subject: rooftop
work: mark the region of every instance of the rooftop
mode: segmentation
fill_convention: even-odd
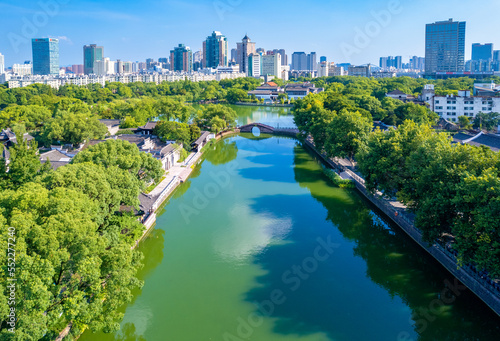
[[[194,143],[193,141],[192,145],[199,145],[203,143],[208,137],[210,134],[210,132],[208,131],[202,131],[201,134],[200,138],[198,138]]]

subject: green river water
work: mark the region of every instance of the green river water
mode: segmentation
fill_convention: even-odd
[[[125,314],[120,331],[114,334],[93,334],[87,331],[79,340],[87,340],[247,341],[406,340],[499,340],[499,319],[478,298],[455,282],[454,278],[402,232],[354,191],[335,188],[322,173],[322,163],[296,140],[289,138],[243,134],[220,141],[206,153],[189,180],[180,186],[159,213],[156,227],[139,248],[145,255],[145,266],[138,274],[146,285],[135,293],[133,302],[123,308]],[[292,119],[281,109],[236,107],[241,125],[255,121],[273,125],[290,126]]]

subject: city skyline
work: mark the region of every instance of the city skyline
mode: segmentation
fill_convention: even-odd
[[[27,1],[20,5],[12,0],[8,0],[0,4],[0,9],[4,15],[0,26],[5,34],[0,39],[0,53],[4,54],[6,66],[31,60],[30,39],[42,37],[58,38],[60,42],[60,66],[83,63],[81,49],[83,45],[94,44],[106,47],[106,57],[130,61],[142,61],[148,58],[168,57],[171,50],[180,43],[190,46],[195,51],[201,50],[203,41],[212,31],[219,31],[227,37],[229,52],[247,33],[258,46],[269,50],[284,48],[290,56],[295,51],[315,51],[320,56],[327,56],[329,61],[363,64],[370,63],[377,65],[381,55],[401,55],[405,60],[414,55],[423,56],[425,47],[425,24],[450,19],[467,22],[466,46],[465,57],[470,60],[472,43],[492,43],[500,47],[500,39],[493,34],[482,34],[491,30],[495,9],[500,9],[500,3],[493,1],[487,1],[490,11],[481,15],[470,13],[465,1],[444,2],[438,4],[425,0],[416,4],[401,0],[368,2],[364,0],[356,0],[347,4],[336,4],[330,7],[326,2],[308,4],[306,8],[297,1],[289,1],[285,7],[273,4],[265,8],[270,12],[279,8],[281,14],[269,22],[259,14],[259,0],[251,4],[241,1],[192,2],[188,4],[175,1],[152,1],[138,4],[128,1],[122,2],[119,8],[116,1],[87,1],[75,3],[65,0]],[[294,13],[299,9],[304,19],[300,22],[288,22],[286,13]],[[268,26],[286,27],[285,34],[269,34]],[[304,25],[314,28],[314,34],[304,29]],[[364,34],[366,39],[359,39]]]

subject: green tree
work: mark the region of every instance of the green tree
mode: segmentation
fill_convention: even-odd
[[[151,181],[158,181],[164,173],[161,162],[145,152],[141,152],[135,144],[132,144],[127,141],[110,139],[89,147],[79,153],[70,161],[75,164],[78,163],[91,162],[95,164],[102,165],[107,168],[115,166],[127,171],[143,182],[147,183]]]
[[[489,168],[484,170],[481,174],[477,176],[469,173],[465,173],[465,177],[461,182],[457,184],[457,192],[453,201],[456,206],[456,210],[461,213],[456,216],[452,231],[456,243],[455,247],[459,252],[459,259],[462,264],[475,263],[478,269],[485,269],[490,273],[492,278],[498,278],[500,275],[500,234],[498,228],[498,216],[500,213],[500,174],[497,168]]]
[[[210,123],[209,123],[211,131],[215,133],[218,133],[225,130],[227,126],[227,125],[226,121],[222,119],[217,116],[214,116],[210,121]]]
[[[24,138],[21,131],[16,131],[16,143],[9,149],[11,157],[8,166],[8,172],[5,164],[5,160],[1,160],[3,164],[0,170],[0,178],[3,179],[2,183],[2,187],[7,188],[17,188],[22,185],[33,180],[36,177],[49,171],[50,167],[50,163],[42,164],[40,161],[36,141],[33,140],[29,142]]]
[[[13,124],[20,123],[25,125],[27,129],[32,130],[36,128],[41,126],[51,118],[51,112],[46,108],[42,106],[36,105],[26,105],[20,106],[17,105],[8,107],[2,111],[0,111],[0,129],[2,129],[13,126]]]
[[[6,249],[9,231],[6,226],[15,226],[16,244],[16,297],[21,297],[16,302],[16,315],[18,319],[15,336],[17,340],[38,340],[43,338],[54,339],[60,331],[61,321],[72,321],[75,332],[81,331],[88,325],[91,330],[108,332],[117,330],[123,314],[117,309],[132,299],[132,290],[143,285],[135,276],[141,257],[137,251],[132,251],[129,244],[121,243],[119,239],[107,234],[103,235],[97,232],[96,214],[99,212],[94,201],[90,200],[87,195],[73,189],[59,188],[48,190],[40,184],[29,183],[22,186],[17,191],[5,191],[0,194],[0,205],[3,209],[0,219],[0,245]],[[2,339],[9,339],[6,322],[7,318],[5,311],[7,300],[3,300],[0,304],[1,320],[0,332]],[[0,276],[0,285],[5,296],[6,290],[6,276]],[[1,264],[6,264],[6,253],[1,253],[0,259]]]
[[[402,185],[409,177],[409,171],[406,164],[410,153],[418,147],[427,138],[434,133],[429,125],[418,125],[412,121],[405,121],[405,123],[396,129],[391,128],[387,131],[377,130],[369,135],[367,142],[367,148],[361,150],[356,157],[359,168],[365,179],[365,184],[370,191],[379,190],[388,196],[393,197],[402,189]]]
[[[488,113],[484,113],[480,112],[475,116],[474,123],[474,127],[488,131],[495,130],[493,129],[497,128],[500,122],[500,113],[492,112]]]
[[[91,200],[95,201],[99,209],[96,219],[100,228],[104,228],[108,219],[120,209],[120,205],[139,207],[139,202],[138,197],[140,193],[141,185],[137,178],[125,170],[118,168],[118,166],[111,166],[107,168],[102,165],[87,162],[85,163],[77,163],[58,168],[55,172],[51,172],[39,178],[39,182],[44,184],[49,189],[60,188],[67,188],[81,191],[87,195]]]
[[[214,118],[217,117],[225,122],[225,127],[232,127],[236,125],[236,121],[237,115],[235,111],[231,108],[227,106],[221,105],[212,105],[205,106],[200,114],[197,119],[197,124],[202,128],[211,129],[213,123],[217,121],[213,121]],[[217,127],[221,128],[222,124]]]
[[[201,130],[197,125],[193,124],[192,123],[189,127],[190,131],[190,140],[193,141],[197,140],[201,135]]]
[[[354,155],[365,147],[368,136],[372,130],[373,124],[371,120],[363,116],[358,112],[350,112],[344,109],[337,114],[333,116],[331,121],[327,127],[329,138],[325,144],[325,149],[328,155],[337,157],[348,158],[352,161]]]
[[[156,101],[155,108],[157,112],[157,116],[168,121],[176,119],[184,123],[188,123],[190,116],[190,111],[188,107],[182,102],[168,97],[164,97]]]
[[[95,116],[83,113],[76,113],[65,111],[58,111],[53,119],[49,120],[42,129],[41,134],[41,138],[45,145],[47,146],[54,143],[61,142],[77,145],[85,141],[92,139],[102,139],[108,133],[106,126],[100,122],[98,120]]]
[[[249,97],[246,91],[241,89],[233,89],[228,89],[226,98],[229,103],[233,104],[238,102],[242,102],[248,99]]]
[[[191,132],[190,128],[188,124],[172,121],[159,121],[156,126],[153,133],[159,137],[163,141],[173,141],[182,143],[185,146],[189,146],[191,141]]]
[[[470,129],[472,128],[472,124],[470,122],[469,118],[466,116],[459,116],[458,119],[460,126],[464,129]]]

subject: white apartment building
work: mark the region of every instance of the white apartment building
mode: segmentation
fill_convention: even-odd
[[[500,97],[472,97],[470,91],[465,91],[459,91],[458,97],[450,95],[446,96],[434,96],[430,99],[431,109],[443,118],[453,122],[457,122],[459,116],[467,116],[472,120],[479,113],[483,113],[500,112]]]
[[[290,66],[288,65],[282,65],[281,68],[281,79],[284,81],[288,81],[289,79]]]
[[[248,65],[249,67],[248,72],[248,76],[251,77],[259,78],[262,73],[262,65],[261,60],[262,62],[262,57],[259,53],[249,54],[249,61]]]
[[[41,76],[37,75],[12,77],[8,82],[10,88],[16,88],[28,86],[36,83],[49,85],[57,90],[61,85],[72,84],[76,85],[99,84],[104,87],[106,82],[113,82],[128,83],[139,82],[160,84],[164,81],[169,82],[189,80],[193,82],[204,81],[219,81],[225,79],[233,79],[247,77],[244,73],[237,72],[215,73],[211,74],[195,73],[186,73],[170,72],[168,73],[127,74],[99,75],[73,75],[69,74],[61,76]]]
[[[13,64],[12,68],[12,72],[13,74],[21,76],[30,75],[32,74],[32,64]]]
[[[318,65],[317,69],[318,71],[317,76],[320,77],[325,77],[329,76],[329,69],[330,67],[327,62],[319,62]]]
[[[5,61],[4,57],[0,52],[0,74],[3,74],[5,71]]]

